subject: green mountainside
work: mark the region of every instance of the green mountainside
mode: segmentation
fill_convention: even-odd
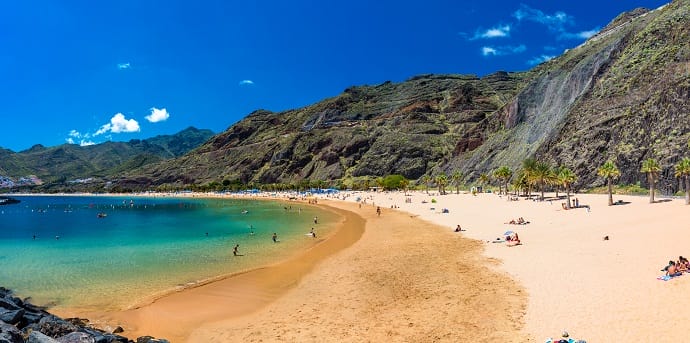
[[[109,142],[87,146],[68,144],[52,147],[37,145],[27,150],[16,153],[5,149],[0,149],[0,176],[16,178],[34,175],[46,183],[58,183],[83,178],[96,178],[122,174],[127,171],[149,164],[181,156],[209,139],[214,133],[209,130],[201,130],[191,127],[173,135],[163,135],[143,140],[131,140],[127,142]]]
[[[146,185],[165,183],[180,184],[232,180],[263,183],[296,182],[304,179],[319,180],[332,180],[357,176],[399,173],[413,179],[448,162],[454,152],[475,148],[480,141],[486,118],[494,115],[514,97],[525,75],[501,72],[480,79],[474,76],[448,75],[431,75],[419,76],[399,84],[388,82],[375,86],[350,87],[342,94],[305,108],[278,113],[256,111],[227,130],[211,139],[195,151],[180,158],[149,166],[137,172]]]
[[[464,182],[472,182],[504,165],[516,172],[528,158],[571,169],[579,176],[575,188],[595,187],[604,184],[596,169],[608,160],[614,160],[621,172],[618,182],[626,184],[647,183],[640,169],[642,160],[653,158],[661,163],[658,188],[668,194],[680,189],[672,166],[690,153],[690,0],[675,0],[658,10],[635,9],[618,16],[600,32],[581,45],[526,72],[499,72],[483,77],[468,75],[420,75],[403,82],[350,87],[341,94],[306,107],[277,113],[259,109],[196,148],[179,157],[168,159],[177,145],[171,143],[158,145],[146,153],[129,154],[115,143],[99,147],[109,151],[109,157],[97,162],[97,157],[73,156],[73,146],[56,147],[45,160],[82,160],[66,170],[51,165],[50,175],[102,175],[120,190],[184,188],[201,185],[302,184],[324,181],[348,186],[353,179],[400,174],[412,180],[434,175],[461,172]],[[0,173],[15,171],[24,173],[42,169],[17,155],[0,149]],[[41,146],[22,155],[47,154]]]
[[[525,159],[533,157],[551,164],[571,168],[579,177],[576,187],[600,186],[603,182],[595,170],[608,159],[615,161],[621,170],[620,183],[646,182],[640,171],[641,160],[657,158],[662,164],[661,187],[669,192],[677,190],[678,183],[673,174],[673,164],[689,154],[690,118],[690,0],[676,0],[657,10],[636,9],[620,15],[599,33],[580,46],[527,72],[519,73],[499,72],[482,78],[458,75],[421,75],[402,82],[348,88],[341,94],[304,108],[277,113],[256,111],[189,154],[139,169],[119,182],[133,189],[164,185],[180,186],[215,182],[260,183],[294,183],[306,180],[345,180],[355,177],[401,174],[410,179],[441,173],[461,172],[466,182],[505,165],[516,171]]]

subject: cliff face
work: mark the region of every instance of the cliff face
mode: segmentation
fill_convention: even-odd
[[[551,141],[559,141],[563,139],[561,132],[566,122],[573,116],[577,116],[574,110],[577,101],[581,101],[584,95],[591,91],[593,86],[606,67],[613,62],[614,54],[624,44],[624,37],[617,35],[596,40],[592,40],[586,44],[570,51],[561,57],[535,68],[528,82],[507,106],[503,107],[496,116],[490,118],[483,133],[486,137],[484,143],[477,149],[470,152],[456,154],[454,159],[445,169],[458,169],[472,178],[503,165],[517,168],[523,160],[536,154],[542,146]]]
[[[676,0],[663,8],[623,22],[608,31],[600,41],[620,36],[618,47],[612,50],[610,60],[594,79],[589,89],[572,107],[558,135],[539,147],[536,154],[573,168],[581,177],[581,185],[601,185],[603,180],[596,178],[595,169],[609,159],[614,160],[621,170],[621,183],[647,182],[639,170],[643,159],[654,158],[659,161],[663,169],[659,186],[663,192],[670,193],[678,190],[678,183],[673,174],[673,166],[680,158],[690,156],[688,145],[690,138],[690,0]]]

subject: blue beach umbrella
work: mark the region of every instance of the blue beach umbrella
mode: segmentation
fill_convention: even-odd
[[[507,236],[511,235],[515,232],[513,231],[507,231],[502,235]]]

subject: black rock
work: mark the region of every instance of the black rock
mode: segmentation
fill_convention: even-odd
[[[0,343],[25,343],[22,336],[21,331],[14,326],[6,323],[0,322]]]
[[[0,309],[0,321],[2,321],[6,323],[14,325],[19,323],[25,313],[25,309],[12,310]]]
[[[26,341],[26,343],[59,343],[58,341],[37,331],[32,331],[29,335]]]
[[[113,331],[114,332],[111,332],[115,334],[124,332],[124,330],[121,326],[117,326]]]
[[[78,330],[77,326],[55,316],[51,315],[44,317],[39,321],[38,326],[40,332],[53,338],[63,336],[69,333],[74,332]]]
[[[86,333],[82,332],[73,332],[58,338],[57,341],[61,343],[96,343],[96,341],[94,337]]]
[[[19,306],[13,302],[11,298],[7,297],[3,298],[0,298],[0,308],[2,308],[10,310],[16,310],[20,309],[20,306]]]
[[[18,306],[22,307],[24,306],[24,302],[20,298],[16,297],[12,297],[12,302],[16,304]]]
[[[37,324],[44,316],[47,316],[45,314],[32,312],[25,312],[21,321],[18,326],[21,330],[33,324]]]

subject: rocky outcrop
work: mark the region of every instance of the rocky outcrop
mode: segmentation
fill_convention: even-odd
[[[52,315],[43,309],[13,296],[10,290],[0,287],[0,343],[135,343],[126,337],[111,333],[105,332],[89,325],[89,321],[85,319],[74,318],[64,319]],[[168,343],[166,339],[156,339],[150,336],[145,336],[137,339],[136,343]]]

